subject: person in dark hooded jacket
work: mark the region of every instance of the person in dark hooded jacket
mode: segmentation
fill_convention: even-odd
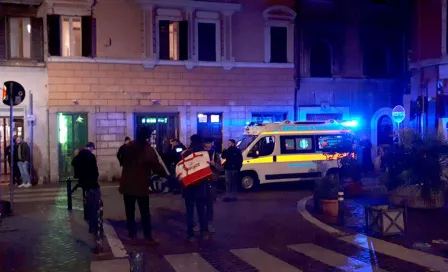
[[[197,215],[200,227],[201,235],[204,239],[209,239],[208,221],[206,213],[207,195],[208,186],[210,181],[203,181],[196,185],[191,185],[182,188],[182,194],[185,200],[186,211],[187,217],[187,241],[192,243],[195,239],[194,234],[194,209],[196,205]],[[201,137],[195,134],[190,137],[191,143],[189,148],[182,153],[183,157],[187,157],[194,152],[204,151],[204,148]]]

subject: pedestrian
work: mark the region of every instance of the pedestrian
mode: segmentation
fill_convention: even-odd
[[[123,154],[124,150],[131,140],[130,137],[126,136],[125,139],[124,144],[121,146],[120,147],[117,153],[117,158],[119,162],[121,168],[122,165],[123,167],[122,159],[123,161]]]
[[[194,242],[195,238],[194,233],[194,210],[196,206],[197,215],[200,227],[201,236],[205,240],[209,239],[208,221],[206,213],[207,195],[207,188],[210,181],[203,181],[198,184],[193,184],[186,187],[182,186],[182,194],[185,201],[187,221],[187,242]],[[204,148],[201,137],[195,134],[190,137],[191,144],[188,149],[184,151],[182,155],[186,157],[195,152],[199,152],[204,151]]]
[[[79,180],[79,184],[83,191],[86,200],[85,207],[85,216],[86,214],[89,227],[89,233],[103,236],[102,221],[99,225],[100,218],[98,218],[102,204],[100,186],[98,182],[99,173],[96,158],[93,152],[95,149],[95,145],[93,142],[89,142],[84,149],[80,150],[72,162],[76,176]]]
[[[222,159],[225,160],[224,167],[225,172],[226,188],[226,194],[223,200],[224,202],[235,201],[236,199],[236,194],[238,183],[239,176],[239,172],[242,166],[243,160],[241,152],[236,146],[236,142],[234,139],[230,139],[228,143],[228,148],[222,152]]]
[[[221,163],[220,156],[214,149],[211,141],[206,141],[204,144],[204,149],[208,152],[209,156],[210,166],[212,170],[213,175],[211,181],[207,185],[207,193],[206,210],[206,214],[208,222],[208,229],[210,233],[214,233],[215,229],[213,225],[214,213],[214,206],[216,202],[217,194],[217,184],[222,167]],[[194,231],[199,231],[200,227],[198,223],[195,227]]]
[[[20,171],[18,167],[17,144],[17,135],[14,135],[13,141],[14,153],[12,169],[13,169],[13,184],[21,185],[22,184]],[[5,150],[5,158],[8,162],[8,164],[11,170],[11,145],[8,145]]]
[[[29,172],[30,150],[29,146],[19,135],[16,139],[17,145],[17,164],[22,178],[22,182],[24,182],[18,187],[23,187],[27,188],[31,186],[31,182]]]
[[[150,137],[151,133],[149,128],[145,127],[140,127],[137,132],[137,136],[136,140],[129,143],[123,153],[123,164],[121,180],[119,190],[123,197],[125,208],[129,238],[134,241],[137,237],[137,233],[135,217],[135,202],[137,202],[139,207],[144,236],[148,245],[155,245],[157,244],[153,238],[152,233],[151,221],[149,203],[149,177],[153,174],[157,174],[163,176],[167,175],[165,169],[161,164],[155,151],[147,141]]]

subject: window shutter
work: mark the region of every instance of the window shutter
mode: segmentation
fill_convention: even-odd
[[[216,24],[212,23],[198,23],[198,57],[199,61],[216,61]]]
[[[164,60],[168,60],[170,59],[169,44],[169,27],[170,21],[165,20],[161,20],[160,22],[159,20],[159,59]]]
[[[183,21],[179,22],[179,59],[182,60],[188,60],[188,21]]]
[[[48,52],[50,56],[61,56],[61,25],[60,16],[58,15],[48,15],[47,17],[48,31]]]
[[[91,16],[83,16],[82,19],[81,28],[82,26],[82,56],[85,57],[95,57],[96,55],[96,19]]]
[[[270,40],[271,46],[271,58],[270,62],[273,63],[287,63],[287,28],[285,27],[271,27],[270,29],[271,41]]]
[[[43,19],[41,18],[31,18],[31,58],[34,60],[40,61],[40,62],[44,61],[43,44]]]
[[[0,17],[0,60],[5,59],[6,59],[6,22],[6,18],[1,16]]]

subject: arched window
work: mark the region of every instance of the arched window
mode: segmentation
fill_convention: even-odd
[[[332,56],[331,49],[328,43],[324,41],[319,41],[314,43],[310,49],[310,73],[311,77],[332,77]]]
[[[363,60],[363,71],[365,76],[373,78],[385,77],[389,74],[388,51],[386,47],[381,45],[377,45],[368,48],[365,50]]]
[[[294,21],[296,14],[290,7],[274,5],[268,8],[263,11],[263,15],[265,22],[265,62],[270,63],[293,63],[294,33]]]

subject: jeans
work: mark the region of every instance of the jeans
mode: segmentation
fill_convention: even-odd
[[[124,200],[126,217],[127,221],[127,225],[129,236],[134,239],[137,235],[135,216],[135,202],[137,201],[139,208],[141,216],[141,221],[145,238],[148,239],[152,239],[152,234],[151,219],[149,205],[149,196],[142,197],[127,195],[123,195]]]
[[[91,189],[86,191],[85,190],[86,198],[86,205],[85,207],[87,212],[86,212],[88,219],[89,233],[99,233],[97,232],[103,233],[102,214],[101,208],[102,208],[101,192],[100,189]]]
[[[225,170],[226,189],[226,193],[225,197],[228,198],[232,199],[236,198],[236,196],[238,181],[239,171],[237,170]]]
[[[30,177],[28,169],[28,162],[24,161],[20,161],[17,163],[23,182],[23,184],[30,184]]]
[[[206,205],[207,199],[202,198],[186,197],[185,200],[186,209],[187,217],[187,233],[188,237],[193,237],[194,235],[194,209],[196,205],[197,214],[201,232],[207,232],[208,230],[208,222],[205,209],[206,209]]]

